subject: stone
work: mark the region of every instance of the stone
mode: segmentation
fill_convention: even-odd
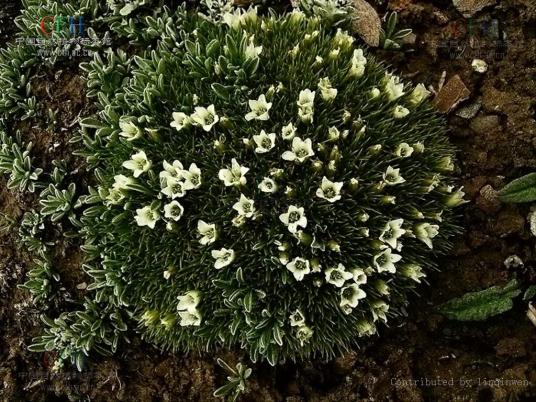
[[[498,198],[497,191],[490,185],[486,185],[481,188],[478,196],[476,202],[477,207],[486,213],[490,215],[499,211],[501,207],[501,204]]]
[[[465,18],[466,17],[470,17],[479,11],[486,7],[496,4],[496,0],[453,0],[453,4],[459,12],[463,14]]]
[[[488,69],[488,65],[487,62],[481,59],[474,59],[471,65],[474,71],[478,73],[482,74],[486,73]]]
[[[353,0],[354,12],[354,19],[352,23],[353,30],[364,40],[366,44],[372,47],[378,47],[380,42],[381,22],[379,15],[373,7],[369,3],[364,0]]]
[[[475,117],[480,110],[482,106],[482,104],[480,100],[477,101],[466,106],[462,107],[456,112],[456,116],[460,117],[464,119],[471,119]]]
[[[455,75],[441,88],[434,100],[435,105],[438,111],[442,113],[447,113],[456,107],[461,102],[468,99],[471,93],[458,75]]]

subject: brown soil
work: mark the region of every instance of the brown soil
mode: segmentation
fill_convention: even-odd
[[[447,79],[458,74],[471,93],[470,98],[447,115],[452,141],[459,146],[459,175],[471,201],[464,209],[463,224],[467,232],[458,238],[450,256],[442,261],[442,271],[429,276],[430,286],[421,288],[421,295],[413,299],[405,320],[390,323],[390,327],[382,329],[379,337],[363,343],[362,347],[328,363],[316,361],[270,367],[265,364],[249,364],[254,369],[244,401],[349,401],[536,401],[536,329],[525,316],[526,304],[518,300],[513,310],[482,323],[464,323],[447,320],[435,312],[436,305],[465,293],[503,283],[515,276],[525,284],[536,282],[535,238],[531,236],[526,219],[529,207],[501,205],[494,192],[512,178],[533,171],[536,166],[536,9],[530,0],[505,0],[476,14],[471,25],[453,7],[450,0],[399,0],[378,2],[381,15],[388,9],[399,10],[402,27],[411,27],[416,35],[414,44],[406,45],[406,52],[376,52],[380,57],[416,82],[437,86],[444,70]],[[0,400],[5,401],[213,401],[212,391],[224,382],[224,373],[215,363],[215,356],[172,355],[159,352],[135,336],[112,358],[94,358],[88,371],[80,373],[68,368],[58,375],[50,372],[53,356],[30,353],[26,349],[32,337],[40,333],[39,311],[32,307],[26,292],[17,288],[29,266],[28,255],[15,244],[15,234],[0,236]],[[57,113],[56,130],[32,121],[20,127],[37,142],[38,162],[48,167],[52,159],[62,156],[70,159],[71,149],[66,143],[74,129],[68,126],[85,107],[82,85],[74,67],[67,66],[59,73],[42,72],[34,88]],[[86,279],[80,273],[77,244],[66,244],[56,258],[64,289],[61,303],[74,294],[78,300],[85,292],[75,287]],[[0,211],[18,219],[34,202],[7,191],[3,177],[0,182]],[[492,24],[496,19],[507,39],[497,42],[485,35],[494,35],[474,28]],[[471,62],[476,56],[490,63],[486,75],[473,72]],[[503,261],[513,253],[522,258],[524,267],[506,268]],[[247,361],[241,352],[222,352],[217,355],[230,362]],[[504,385],[506,380],[519,380],[518,385]]]

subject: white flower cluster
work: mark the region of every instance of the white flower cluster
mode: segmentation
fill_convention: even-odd
[[[196,290],[192,290],[185,293],[185,294],[177,297],[179,301],[177,305],[178,314],[181,319],[180,324],[182,326],[200,326],[202,318],[200,313],[197,308],[201,300],[201,296],[200,292]]]
[[[289,317],[290,325],[295,331],[296,336],[299,341],[301,346],[302,346],[310,340],[314,333],[313,329],[306,325],[305,317],[302,312],[298,309],[292,313]]]
[[[345,153],[339,149],[340,141],[364,138],[370,130],[360,116],[352,116],[350,106],[343,107],[324,129],[322,140],[310,134],[311,124],[320,118],[323,106],[336,105],[345,100],[344,86],[337,86],[339,80],[357,80],[365,75],[368,61],[361,48],[350,52],[354,39],[339,29],[333,40],[332,48],[328,55],[316,56],[313,68],[333,62],[346,53],[350,59],[341,66],[342,74],[319,74],[310,88],[301,89],[292,99],[292,121],[270,127],[270,114],[276,116],[277,94],[287,89],[280,83],[274,83],[265,93],[249,95],[242,117],[242,124],[258,125],[249,138],[241,138],[240,146],[244,146],[257,158],[278,159],[282,166],[271,166],[268,171],[254,172],[244,164],[243,155],[225,162],[216,175],[227,191],[237,192],[227,209],[232,212],[231,231],[257,220],[277,218],[285,229],[282,235],[314,250],[315,258],[291,245],[288,239],[276,241],[282,271],[296,285],[328,286],[337,295],[340,309],[347,315],[365,303],[372,313],[372,322],[363,319],[358,325],[360,334],[374,333],[376,320],[386,321],[389,305],[386,301],[390,295],[389,278],[397,275],[419,282],[426,276],[420,265],[406,261],[402,254],[403,242],[421,242],[431,249],[439,230],[442,212],[426,215],[414,210],[418,224],[396,217],[375,227],[365,226],[370,217],[365,211],[354,216],[358,229],[356,237],[369,238],[374,251],[362,268],[350,263],[341,256],[345,242],[335,239],[316,239],[314,232],[318,226],[313,208],[293,198],[302,190],[297,183],[283,183],[287,170],[299,170],[309,166],[315,173],[314,191],[309,196],[324,207],[345,206],[354,201],[353,195],[366,179],[338,174],[337,165]],[[135,218],[138,225],[153,229],[163,215],[169,230],[186,212],[178,200],[203,185],[200,169],[193,162],[186,170],[178,159],[170,163],[163,160],[163,170],[159,173],[160,187],[159,201],[166,196],[169,202],[162,206],[158,200],[137,210]],[[371,144],[366,150],[371,155],[388,152],[389,160],[376,175],[371,186],[379,195],[379,204],[396,204],[396,196],[387,194],[388,190],[404,188],[412,176],[405,163],[397,164],[407,158],[415,158],[425,150],[423,142],[400,142],[385,150],[385,144]],[[406,88],[398,76],[387,74],[379,84],[364,94],[368,101],[388,102],[389,117],[398,120],[404,119],[431,94],[421,83],[412,89]],[[199,219],[197,223],[197,241],[209,251],[215,271],[237,264],[241,251],[233,245],[219,243],[226,238],[224,222],[209,222]],[[129,189],[138,185],[137,180],[152,169],[153,165],[142,149],[121,165],[133,173],[131,178],[118,174],[106,198],[109,204],[119,204]],[[217,115],[212,103],[207,107],[196,106],[193,113],[173,112],[170,126],[179,131],[191,126],[210,132],[219,121],[222,128],[228,127],[229,117]],[[198,307],[202,294],[197,290],[191,290],[180,296],[177,308],[181,326],[200,326],[202,319]],[[444,203],[448,208],[463,203],[463,191],[451,188],[441,189],[441,175],[437,174],[424,179],[421,185],[423,194],[438,188],[446,194]],[[289,317],[290,325],[302,347],[314,336],[313,328],[307,325],[304,314],[298,308]],[[239,11],[223,15],[223,21],[233,29],[241,29],[255,19],[256,15]],[[143,132],[130,117],[119,121],[120,136],[129,142],[141,138]],[[242,47],[245,59],[255,59],[261,56],[264,47],[255,44],[255,35],[248,35]],[[275,217],[262,215],[265,196],[291,200],[275,213]],[[309,45],[319,37],[319,31],[312,31],[289,53],[296,58],[301,46]],[[453,169],[451,158],[444,158],[437,166],[438,171],[447,172]],[[223,135],[213,142],[216,150],[226,149]],[[153,312],[147,312],[144,321],[149,322],[155,318]],[[175,270],[169,268],[163,274],[167,280]],[[172,320],[164,317],[161,322],[167,327]],[[322,260],[322,252],[331,253],[326,260]],[[342,121],[344,129],[336,126],[335,121]],[[262,29],[270,30],[268,22]],[[341,257],[333,262],[333,256]]]
[[[202,127],[203,131],[209,132],[220,119],[216,113],[214,105],[212,105],[205,107],[196,106],[193,114],[189,115],[183,112],[175,112],[172,114],[173,120],[169,125],[178,131],[180,131],[186,127],[191,126],[195,126]]]

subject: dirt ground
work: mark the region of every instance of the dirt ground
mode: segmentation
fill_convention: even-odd
[[[403,52],[371,51],[414,81],[437,87],[442,75],[446,71],[446,82],[457,74],[470,93],[470,97],[447,114],[451,139],[460,149],[458,174],[471,202],[462,210],[465,234],[456,239],[452,254],[442,260],[442,271],[429,276],[430,286],[422,286],[420,296],[414,296],[405,320],[393,322],[376,337],[332,362],[289,363],[273,368],[265,364],[248,364],[253,370],[248,392],[241,401],[328,401],[339,402],[362,401],[536,401],[536,329],[525,316],[527,304],[518,300],[513,310],[482,323],[451,322],[435,312],[435,305],[468,292],[503,283],[516,276],[523,284],[536,283],[536,239],[530,233],[526,218],[530,206],[501,205],[494,192],[511,179],[534,170],[536,166],[536,10],[532,0],[503,0],[477,13],[470,19],[463,17],[449,1],[390,0],[373,3],[382,16],[388,10],[399,11],[402,27],[411,27],[415,35],[407,39]],[[5,401],[213,401],[213,390],[224,383],[224,374],[214,361],[219,356],[230,362],[249,361],[238,351],[222,352],[213,357],[161,353],[132,334],[130,344],[123,345],[113,358],[93,358],[87,371],[79,373],[71,367],[56,375],[50,371],[53,356],[31,353],[27,349],[32,337],[40,334],[39,310],[32,306],[27,292],[16,286],[22,282],[30,263],[28,254],[16,244],[16,233],[0,235],[0,400]],[[44,124],[33,121],[19,127],[37,143],[38,161],[46,166],[59,155],[70,155],[67,140],[75,129],[69,125],[86,107],[76,62],[57,71],[39,71],[39,80],[51,83],[52,89],[41,83],[35,89],[44,103],[55,103],[58,118],[65,129],[58,132]],[[76,299],[84,294],[75,286],[85,280],[80,271],[77,244],[64,244],[64,253],[55,257],[55,269],[61,274],[63,287],[48,312],[53,315],[72,297]],[[18,220],[35,202],[33,198],[6,191],[6,178],[0,178],[0,211]],[[17,12],[16,1],[0,7],[0,45],[13,36],[12,19]],[[490,66],[486,74],[475,73],[470,66],[473,58],[485,59]],[[516,268],[506,268],[504,260],[515,253],[525,264]],[[464,3],[495,3],[475,0]]]

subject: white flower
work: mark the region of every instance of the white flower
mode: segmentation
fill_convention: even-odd
[[[415,152],[420,153],[422,153],[423,152],[425,148],[424,143],[420,142],[417,142],[412,145],[412,146]]]
[[[131,178],[124,175],[115,175],[114,178],[114,183],[111,187],[115,190],[127,190],[129,185],[134,184],[135,180]]]
[[[249,38],[249,42],[245,49],[245,53],[246,59],[254,59],[258,57],[261,54],[262,50],[262,46],[255,46],[254,41],[254,35],[253,35]]]
[[[409,278],[419,283],[421,282],[420,278],[425,277],[426,277],[426,274],[422,272],[422,268],[418,265],[414,264],[405,264],[400,267],[398,271],[401,275]]]
[[[273,179],[266,177],[264,177],[262,181],[258,186],[259,189],[263,192],[268,193],[272,193],[276,192],[278,187],[276,183]]]
[[[302,122],[307,123],[311,123],[313,122],[314,114],[314,109],[312,108],[299,108],[298,111],[298,116]]]
[[[370,305],[373,316],[373,321],[375,322],[379,319],[380,319],[386,323],[387,319],[386,314],[389,309],[389,305],[387,305],[384,301],[380,300],[376,300],[372,302],[371,301]]]
[[[164,326],[166,330],[168,330],[172,328],[176,321],[176,318],[174,314],[170,313],[168,313],[163,317],[161,318],[160,323]]]
[[[173,120],[170,124],[170,126],[174,128],[178,131],[182,130],[183,128],[188,126],[192,123],[192,119],[186,114],[182,112],[173,112],[172,115]]]
[[[350,77],[358,78],[362,77],[364,74],[367,61],[368,60],[364,57],[362,49],[355,49],[351,61],[351,65],[348,73]]]
[[[309,157],[313,156],[314,152],[312,147],[312,143],[311,139],[307,139],[303,140],[298,137],[294,137],[292,141],[292,151],[285,151],[282,155],[283,160],[292,161],[302,162]]]
[[[400,105],[398,105],[394,107],[392,112],[395,119],[400,119],[405,117],[410,113],[409,109],[406,108]]]
[[[233,262],[235,258],[235,252],[231,249],[222,248],[219,250],[212,250],[211,253],[212,256],[215,260],[214,266],[217,270],[227,266]]]
[[[206,245],[211,244],[217,240],[218,236],[217,230],[215,224],[209,224],[202,220],[199,220],[197,226],[198,233],[202,236],[199,240],[202,245]]]
[[[459,188],[459,189],[447,196],[444,202],[447,207],[452,208],[456,207],[460,205],[468,202],[469,201],[462,199],[465,195],[465,193],[461,190],[463,190],[463,186]]]
[[[366,275],[364,270],[360,268],[355,268],[350,271],[352,274],[354,282],[358,285],[365,284],[367,283],[367,275]]]
[[[247,219],[245,216],[241,215],[238,215],[232,219],[232,225],[236,227],[240,227],[244,225],[245,224]]]
[[[394,273],[396,272],[396,268],[394,264],[395,263],[401,260],[401,256],[397,254],[393,254],[390,248],[387,248],[380,253],[374,256],[373,261],[378,273],[385,272]]]
[[[307,89],[300,91],[299,96],[297,103],[298,107],[310,107],[312,108],[314,104],[315,95],[315,91],[311,91],[310,89]]]
[[[236,186],[245,185],[247,181],[245,175],[249,170],[249,168],[242,166],[237,162],[234,157],[232,160],[232,165],[230,169],[221,169],[218,175],[219,179],[223,181],[226,186]]]
[[[384,229],[379,237],[379,240],[389,245],[391,248],[396,249],[398,248],[398,239],[407,232],[406,230],[401,228],[404,221],[402,218],[393,220],[387,222]]]
[[[325,77],[320,79],[318,83],[318,87],[321,92],[321,96],[323,100],[328,101],[328,102],[333,100],[337,95],[338,91],[337,89],[332,87],[329,77]]]
[[[431,249],[433,249],[432,239],[439,233],[439,226],[430,224],[431,223],[424,222],[414,226],[413,231],[414,235]]]
[[[383,175],[383,182],[387,185],[394,185],[398,184],[403,183],[406,181],[400,174],[400,170],[399,168],[395,169],[390,166],[389,165],[385,172]]]
[[[420,104],[420,103],[430,95],[430,93],[423,84],[418,84],[413,90],[410,95],[409,98],[409,102],[414,105]]]
[[[337,127],[333,126],[328,128],[328,140],[332,141],[336,141],[341,137],[341,133]],[[342,133],[342,137],[345,138],[348,136],[349,132],[349,130],[344,130]]]
[[[156,222],[159,220],[160,216],[159,212],[155,209],[152,209],[151,206],[146,206],[140,209],[136,209],[136,214],[135,219],[139,227],[140,226],[147,226],[152,229],[154,229]]]
[[[195,108],[195,112],[191,115],[191,119],[194,124],[202,127],[205,131],[209,132],[215,124],[219,121],[219,117],[215,111],[214,105],[211,105],[207,108],[203,107],[199,107],[199,106]]]
[[[302,312],[298,309],[291,314],[290,314],[289,318],[291,327],[299,326],[298,327],[305,325],[305,318]]]
[[[161,192],[170,198],[174,199],[182,197],[186,194],[186,190],[184,184],[184,182],[179,179],[175,177],[170,176],[168,177],[164,177],[161,181],[163,185]]]
[[[190,190],[199,188],[201,185],[201,171],[194,162],[192,163],[187,171],[185,170],[181,173],[185,181],[184,186],[185,190]]]
[[[298,227],[305,228],[307,225],[307,219],[305,215],[303,207],[298,207],[291,205],[288,209],[286,213],[280,215],[279,217],[280,221],[286,225],[290,233],[295,233],[298,231]]]
[[[176,297],[179,301],[177,308],[178,311],[187,311],[192,312],[196,311],[198,305],[199,305],[201,298],[200,292],[196,290],[192,290],[187,292],[183,295]]]
[[[182,216],[184,212],[184,208],[182,206],[178,201],[173,201],[164,206],[164,216],[175,221],[178,221]]]
[[[337,268],[328,268],[325,272],[325,276],[326,282],[332,284],[337,287],[342,287],[346,281],[353,278],[352,273],[346,271],[344,265],[339,263]]]
[[[146,172],[150,169],[152,165],[150,161],[148,160],[146,155],[144,151],[141,151],[132,155],[130,160],[123,162],[122,166],[129,170],[133,171],[133,175],[135,178],[139,177],[142,173]]]
[[[346,286],[341,289],[341,297],[340,306],[343,307],[349,306],[347,307],[355,308],[358,304],[360,300],[366,297],[366,294],[356,283]]]
[[[253,139],[257,146],[255,149],[255,153],[264,153],[268,152],[275,146],[275,142],[276,134],[272,133],[267,134],[264,130],[261,130],[260,134],[253,136]]]
[[[333,40],[335,46],[338,47],[350,47],[352,43],[356,40],[345,31],[343,31],[339,28],[338,28]]]
[[[400,77],[389,74],[386,74],[384,88],[386,94],[389,101],[393,101],[399,98],[404,95],[404,84],[400,82]]]
[[[178,313],[180,318],[181,318],[180,326],[198,326],[201,324],[201,320],[202,318],[200,313],[196,310],[194,311],[181,311]]]
[[[269,111],[272,107],[272,103],[267,102],[265,95],[261,94],[257,100],[249,100],[248,103],[251,111],[245,115],[245,119],[248,121],[255,119],[256,120],[261,120],[265,121],[269,119]]]
[[[293,260],[286,264],[286,268],[291,272],[296,280],[299,281],[303,280],[304,276],[311,272],[310,268],[310,264],[308,260],[296,256]]]
[[[453,171],[455,167],[451,157],[447,156],[446,157],[442,157],[439,161],[437,165],[437,168],[442,171],[451,172]]]
[[[340,191],[343,185],[343,182],[333,182],[328,179],[324,176],[322,180],[321,186],[317,189],[316,194],[317,197],[322,198],[332,203],[336,201],[341,199]]]
[[[244,196],[244,194],[241,194],[239,201],[237,202],[233,205],[233,209],[237,211],[239,215],[243,216],[247,218],[251,218],[255,212],[254,201]]]
[[[371,89],[369,93],[370,98],[373,99],[378,98],[380,96],[381,92],[378,88],[375,87]]]
[[[356,326],[358,333],[359,336],[371,336],[375,334],[376,332],[376,328],[374,324],[367,320],[364,320],[364,319],[357,322]]]
[[[183,177],[183,171],[184,171],[182,163],[180,161],[176,160],[171,164],[169,164],[165,159],[163,162],[164,171],[159,172],[159,176],[162,180],[164,178],[173,177],[178,179],[182,179]]]
[[[312,123],[313,119],[314,111],[314,104],[315,92],[308,89],[300,91],[298,102],[297,100],[298,110],[298,115],[303,122],[308,123]]]
[[[238,29],[243,26],[250,22],[255,22],[257,19],[257,8],[250,8],[246,11],[239,9],[234,9],[233,12],[227,12],[223,13],[223,22],[233,29]]]
[[[233,29],[237,29],[241,27],[243,23],[243,19],[239,9],[237,9],[233,12],[225,12],[223,15],[223,22]]]
[[[119,124],[121,131],[119,135],[126,138],[128,142],[129,141],[132,141],[141,137],[142,135],[142,130],[138,127],[132,122],[123,120],[122,119],[119,123]]]
[[[120,189],[112,188],[108,191],[108,195],[106,196],[107,204],[110,205],[116,205],[120,203],[125,197],[124,193]]]
[[[404,142],[398,145],[395,150],[395,154],[396,156],[404,158],[409,157],[413,154],[414,150],[415,149],[406,143]]]
[[[285,140],[291,140],[295,137],[297,129],[292,123],[287,124],[289,125],[283,127],[282,130],[282,138]]]
[[[334,59],[338,58],[338,57],[340,53],[340,48],[336,48],[336,49],[331,50],[328,55],[329,58]]]
[[[298,327],[296,334],[296,336],[300,342],[301,347],[302,346],[309,341],[311,337],[312,337],[314,332],[312,329],[305,325]]]
[[[176,271],[176,270],[175,266],[171,265],[167,267],[167,268],[163,273],[163,277],[167,280],[169,280],[171,277]]]

